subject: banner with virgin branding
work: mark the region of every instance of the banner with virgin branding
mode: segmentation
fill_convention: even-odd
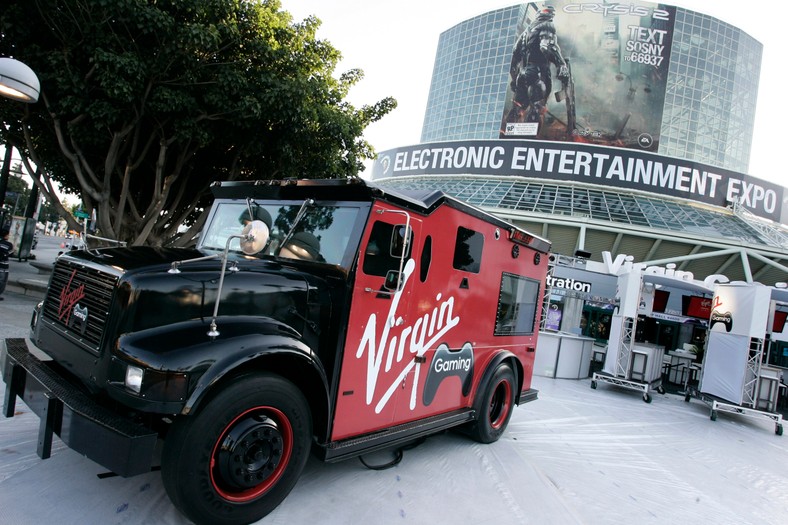
[[[715,289],[710,320],[710,331],[715,332],[727,333],[733,335],[742,335],[753,338],[763,338],[766,332],[767,322],[771,300],[771,289],[762,284],[718,284]]]
[[[741,404],[745,399],[745,391],[748,382],[753,379],[748,369],[748,362],[752,338],[764,339],[771,300],[771,288],[762,285],[741,283],[743,284],[718,284],[715,289],[710,320],[710,326],[700,387],[702,392],[716,396],[736,404]]]

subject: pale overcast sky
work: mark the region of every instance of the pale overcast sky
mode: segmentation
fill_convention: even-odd
[[[464,20],[488,11],[517,4],[511,0],[400,0],[393,2],[362,0],[282,0],[283,7],[297,19],[302,19],[311,14],[323,21],[318,36],[331,42],[344,56],[338,72],[360,67],[365,73],[365,78],[350,92],[349,101],[357,106],[373,103],[387,96],[393,96],[398,101],[399,107],[380,122],[369,127],[365,136],[377,151],[419,143],[437,42],[440,33]],[[781,0],[767,0],[755,3],[738,0],[677,0],[664,3],[687,8],[716,17],[743,30],[762,43],[764,47],[754,135],[749,174],[788,187],[781,127],[788,125],[788,84],[785,80],[785,26],[788,21],[788,2]]]

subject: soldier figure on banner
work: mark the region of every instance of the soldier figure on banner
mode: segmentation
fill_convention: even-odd
[[[555,8],[546,4],[541,10],[536,18],[517,40],[513,51],[510,69],[511,87],[513,94],[513,106],[506,118],[506,122],[543,122],[548,97],[552,90],[552,80],[551,65],[555,65],[557,78],[563,82],[565,92],[570,79],[570,71],[567,62],[562,55],[557,40],[556,26],[553,22],[555,15]]]

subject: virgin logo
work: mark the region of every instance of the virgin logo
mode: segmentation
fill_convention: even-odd
[[[722,299],[718,296],[714,296],[714,301],[711,309],[712,311],[723,305]]]
[[[83,298],[85,297],[85,287],[84,283],[72,289],[71,285],[77,270],[74,270],[71,275],[67,284],[60,293],[60,304],[58,310],[58,319],[64,323],[68,323],[74,306]]]
[[[375,412],[380,413],[389,401],[396,390],[403,382],[411,370],[415,367],[410,400],[410,410],[415,408],[420,369],[413,358],[409,359],[406,365],[397,370],[406,358],[406,353],[416,357],[421,357],[441,340],[445,334],[459,324],[460,318],[453,315],[454,297],[449,297],[442,301],[440,292],[435,301],[440,301],[431,312],[426,313],[411,325],[403,325],[403,319],[398,316],[397,309],[404,290],[415,268],[415,262],[410,258],[404,269],[404,282],[401,290],[394,294],[388,314],[380,332],[378,331],[377,314],[373,313],[369,316],[362,339],[356,352],[356,357],[360,359],[367,353],[366,404],[370,405],[376,401]],[[384,384],[385,391],[375,400],[377,386],[382,377],[387,377],[390,383]],[[393,366],[395,370],[390,375]]]

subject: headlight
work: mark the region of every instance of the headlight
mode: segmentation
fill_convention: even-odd
[[[109,371],[108,384],[113,387],[124,390],[128,394],[132,394],[149,401],[164,402],[181,402],[186,399],[189,385],[189,377],[188,373],[165,370],[158,370],[139,362],[130,363],[113,356]]]
[[[137,393],[140,393],[141,389],[144,372],[141,368],[135,366],[129,365],[126,370],[125,379],[125,387]]]
[[[41,311],[43,307],[43,302],[40,302],[34,307],[30,322],[30,326],[31,332],[35,331]]]

